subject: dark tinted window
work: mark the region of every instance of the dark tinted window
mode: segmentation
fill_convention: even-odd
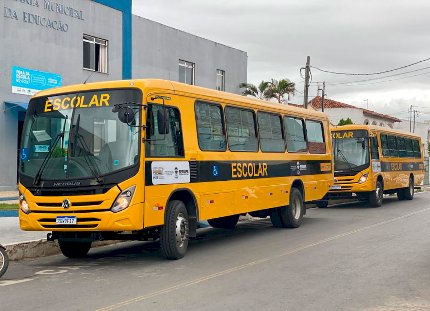
[[[409,157],[414,157],[413,146],[412,139],[406,138],[405,141],[406,156]]]
[[[371,137],[371,158],[374,159],[379,159],[378,144],[378,142],[377,137]]]
[[[217,104],[212,104],[201,102],[196,102],[196,116],[197,130],[199,146],[201,150],[214,151],[226,151],[226,141],[224,129],[223,114],[222,107]]]
[[[321,122],[309,120],[306,120],[306,128],[308,145],[308,149],[310,153],[324,153],[326,152],[324,140],[323,124]]]
[[[420,145],[418,140],[414,139],[412,140],[413,146],[413,153],[415,158],[420,158],[421,156]]]
[[[269,113],[259,112],[258,115],[259,135],[260,139],[260,147],[263,152],[285,152],[285,144],[282,131],[282,122],[281,116]]]
[[[397,139],[398,153],[399,157],[407,157],[406,146],[405,138],[403,137],[397,137]]]
[[[163,107],[162,105],[150,104],[148,106],[147,121],[147,126],[146,157],[173,157],[184,156],[183,140],[181,127],[180,114],[178,109],[171,107]],[[162,120],[163,110],[165,110],[166,122],[165,126],[167,130],[165,135],[162,130],[158,122]]]
[[[380,136],[382,148],[382,152],[383,156],[388,156],[390,155],[388,145],[388,140],[387,135],[383,134],[380,135]]]
[[[239,108],[226,107],[225,112],[226,115],[227,131],[229,147],[231,151],[258,151],[258,142],[255,123],[255,119],[254,112],[250,110]]]
[[[284,117],[284,126],[286,138],[287,146],[287,152],[307,152],[307,146],[305,138],[304,129],[304,122],[302,119],[289,117]]]
[[[391,135],[388,135],[388,144],[389,156],[394,157],[398,157],[398,153],[396,137]]]

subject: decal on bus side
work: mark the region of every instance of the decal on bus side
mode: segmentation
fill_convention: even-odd
[[[185,161],[155,161],[151,163],[152,180],[152,184],[156,185],[163,184],[190,183],[190,167],[189,162]]]
[[[259,177],[268,176],[267,167],[267,163],[253,163],[249,162],[251,163],[233,163],[231,164],[231,168],[232,178],[253,177]]]

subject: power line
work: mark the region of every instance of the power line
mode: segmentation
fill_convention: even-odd
[[[327,84],[335,86],[338,85],[342,85],[356,83],[372,81],[379,80],[391,77],[404,75],[407,74],[424,70],[429,69],[430,69],[430,66],[426,67],[425,67],[414,70],[408,71],[406,72],[389,75],[383,77],[367,79],[351,81],[339,82],[327,82]]]
[[[430,58],[427,58],[422,60],[406,65],[392,69],[378,72],[370,73],[353,73],[339,72],[322,69],[314,66],[309,66],[319,71],[331,74],[342,75],[362,76],[364,76],[377,75],[391,72],[410,67],[423,62],[430,60]]]

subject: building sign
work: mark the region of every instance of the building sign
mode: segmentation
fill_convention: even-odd
[[[10,20],[20,21],[37,26],[57,31],[68,32],[69,28],[68,20],[73,19],[83,21],[84,19],[83,11],[68,5],[48,0],[14,0],[14,2],[20,3],[25,7],[22,11],[6,6],[3,7],[3,17]],[[53,18],[42,13],[38,14],[31,11],[35,8],[43,9],[46,12],[51,12],[60,15],[56,18]]]
[[[62,86],[62,79],[61,75],[52,73],[40,71],[14,66],[12,68],[12,93],[19,94],[27,95],[31,96],[40,91],[51,88],[56,87]]]

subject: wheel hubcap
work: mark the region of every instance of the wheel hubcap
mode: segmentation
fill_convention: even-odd
[[[296,197],[293,201],[293,204],[292,208],[293,214],[295,219],[299,219],[300,218],[301,210],[301,203],[300,199]]]
[[[188,230],[189,232],[188,226],[188,222],[187,220],[182,213],[179,213],[176,220],[176,241],[177,245],[179,248],[183,247],[188,238]]]
[[[377,194],[378,201],[381,201],[382,199],[383,193],[382,195],[382,190],[380,186],[378,186],[376,190],[376,194]]]
[[[414,188],[413,183],[414,182],[410,181],[410,185],[409,189],[411,196],[414,192]]]

